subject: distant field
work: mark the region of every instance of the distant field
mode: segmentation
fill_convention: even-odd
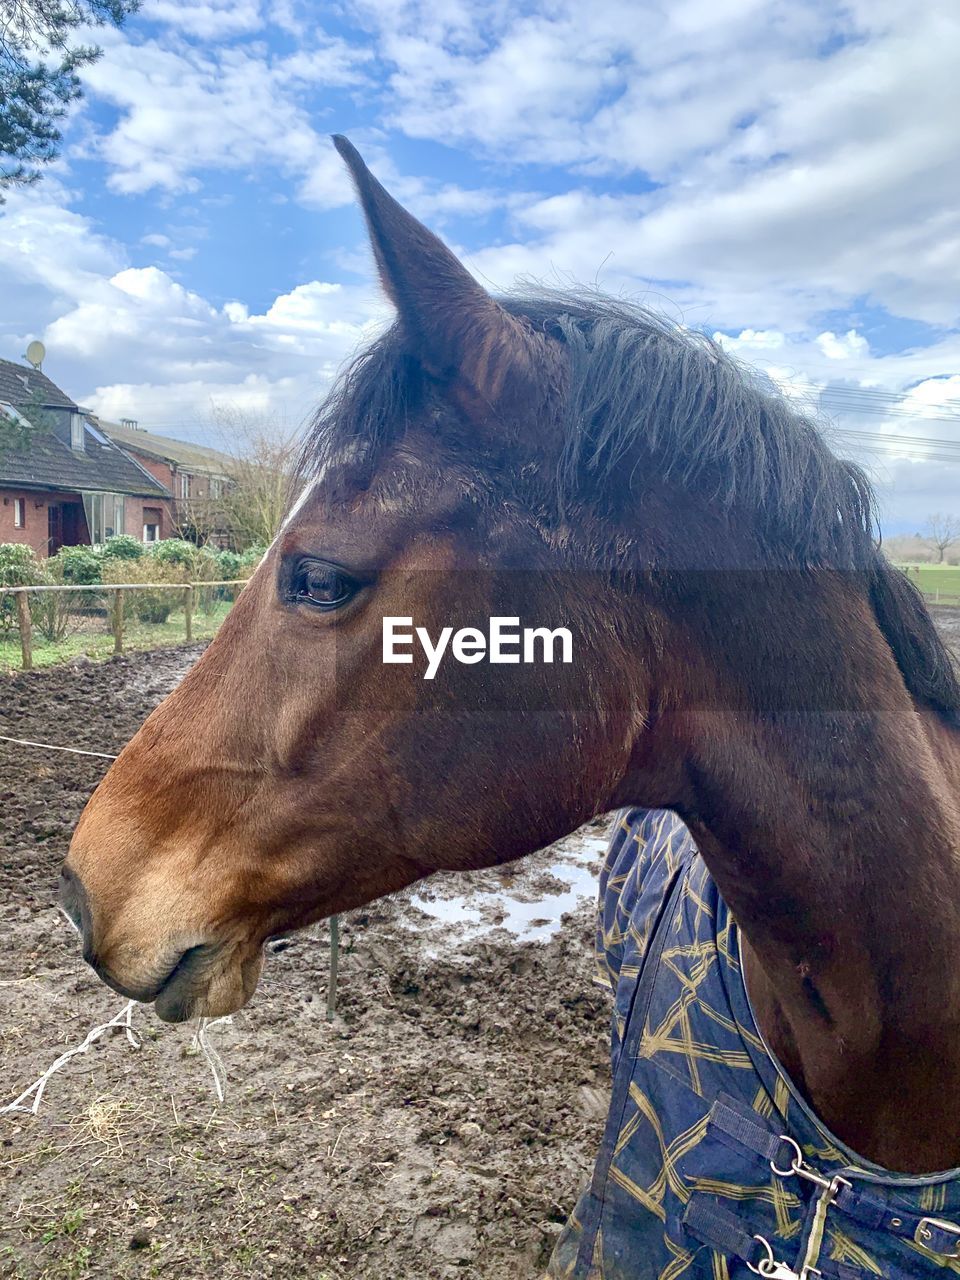
[[[960,566],[928,564],[905,565],[898,565],[918,585],[924,594],[933,600],[948,604],[960,604]]]

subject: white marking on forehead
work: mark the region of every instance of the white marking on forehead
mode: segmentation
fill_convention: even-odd
[[[322,478],[322,473],[306,483],[300,494],[288,512],[270,545],[248,581],[252,580],[259,572],[268,557],[270,552],[299,512],[303,508],[317,488]]]
[[[321,477],[318,476],[306,484],[295,502],[285,517],[277,533],[248,581],[250,582],[257,576],[270,553],[294,518],[307,502],[317,486]]]
[[[336,467],[345,463],[357,455],[358,450],[356,446],[348,446],[326,462],[318,470],[315,476],[306,483],[284,518],[275,536],[257,567],[248,580],[248,584],[259,573],[270,552],[306,505],[332,470]]]
[[[327,458],[311,480],[307,483],[285,517],[277,536],[285,531],[332,472],[355,461],[360,454],[361,448],[359,444],[352,442],[343,447],[335,454]]]
[[[285,531],[310,498],[320,484],[324,473],[320,473],[306,484],[284,519],[279,529],[277,537]]]

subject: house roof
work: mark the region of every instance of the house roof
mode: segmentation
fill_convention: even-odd
[[[134,449],[149,457],[172,463],[182,470],[228,476],[235,462],[229,455],[212,448],[186,442],[154,433],[138,427],[128,427],[97,418],[97,424],[103,432],[124,449]]]
[[[34,427],[27,442],[21,446],[0,448],[0,486],[29,489],[114,492],[140,496],[171,497],[170,492],[131,457],[97,430],[89,418],[84,414],[84,451],[73,450],[69,443],[69,419],[47,427]],[[44,408],[78,411],[76,404],[43,375],[8,361],[0,361],[0,413],[5,402],[15,408],[28,404],[36,393]]]
[[[35,430],[25,448],[0,449],[0,486],[30,489],[115,492],[141,496],[171,497],[170,491],[120,449],[104,438],[97,439],[97,435],[85,420],[85,448],[83,452],[75,451],[52,432]]]
[[[77,405],[45,375],[31,366],[23,366],[11,361],[0,359],[0,402],[6,402],[15,406],[27,404],[35,398],[43,406],[77,409]]]

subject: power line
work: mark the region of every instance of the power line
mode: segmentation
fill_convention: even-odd
[[[801,405],[805,402],[815,409],[826,411],[832,406],[845,413],[946,422],[960,425],[960,398],[947,398],[935,405],[925,406],[919,403],[904,403],[910,393],[841,385],[821,387],[808,381],[777,384],[789,400]],[[210,426],[199,423],[179,422],[175,423],[153,422],[142,416],[137,421],[147,431],[191,433],[205,435],[211,434]]]
[[[921,448],[931,448],[951,450],[960,450],[960,440],[951,440],[936,438],[914,436],[901,433],[868,432],[854,428],[837,427],[828,428],[825,434],[859,440],[883,446],[890,445],[896,446],[905,445]]]
[[[900,451],[894,452],[869,445],[860,445],[855,448],[851,446],[842,448],[843,453],[859,457],[866,453],[893,462],[909,461],[914,462],[938,462],[960,466],[960,455],[944,455],[933,453],[925,453],[919,454]]]
[[[930,407],[912,406],[903,403],[904,397],[893,395],[873,398],[859,393],[854,388],[823,388],[804,392],[803,396],[811,406],[821,412],[829,412],[831,408],[843,413],[944,422],[960,425],[960,400],[946,400]]]
[[[818,395],[829,395],[835,398],[850,398],[879,404],[888,403],[899,404],[906,396],[911,395],[910,391],[900,392],[868,387],[856,387],[840,383],[819,387],[811,383],[805,384]],[[960,412],[960,398],[948,397],[938,403],[937,407],[946,407],[952,412]]]

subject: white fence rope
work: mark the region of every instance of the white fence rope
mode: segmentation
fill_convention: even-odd
[[[232,1015],[211,1019],[200,1017],[195,1038],[196,1044],[206,1060],[213,1078],[214,1087],[218,1102],[223,1103],[225,1096],[227,1077],[226,1070],[220,1055],[210,1044],[207,1038],[207,1033],[210,1028],[223,1023],[232,1025]]]
[[[54,1074],[63,1068],[70,1059],[84,1053],[107,1031],[114,1027],[123,1026],[129,1042],[133,1048],[139,1049],[142,1045],[131,1025],[132,1008],[135,1002],[130,1000],[120,1012],[107,1022],[91,1029],[82,1043],[66,1051],[30,1086],[12,1102],[0,1109],[0,1114],[19,1111],[37,1115],[47,1082]],[[32,1094],[32,1103],[25,1105]]]
[[[0,734],[0,741],[36,748],[112,760],[118,759],[117,755],[61,746],[30,740],[21,739]]]
[[[117,1027],[123,1027],[130,1046],[137,1051],[142,1047],[142,1040],[132,1026],[132,1012],[136,1001],[130,1000],[112,1019],[91,1029],[80,1044],[62,1053],[38,1079],[10,1103],[0,1109],[0,1115],[19,1111],[37,1116],[47,1082],[73,1058],[85,1053],[105,1032]],[[217,1100],[222,1103],[225,1097],[226,1071],[220,1056],[207,1040],[207,1032],[210,1027],[224,1022],[232,1023],[231,1017],[213,1019],[201,1018],[194,1040],[210,1068]]]

